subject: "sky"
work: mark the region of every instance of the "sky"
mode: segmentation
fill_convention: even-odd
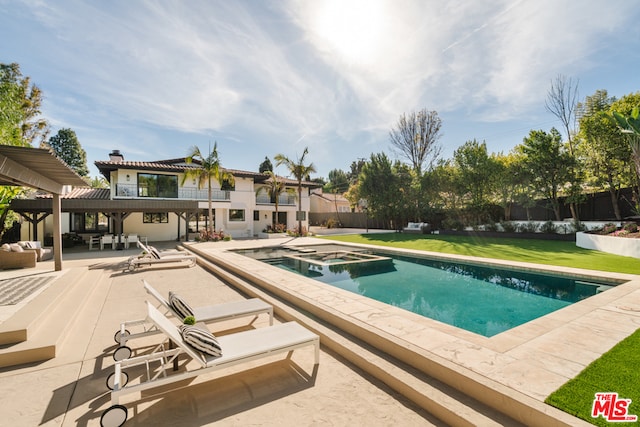
[[[185,157],[194,145],[204,153],[217,142],[222,167],[256,172],[265,158],[281,153],[295,161],[308,146],[307,160],[316,166],[314,177],[327,177],[332,168],[348,171],[352,162],[384,151],[391,159],[401,158],[391,150],[389,131],[396,126],[401,115],[424,110],[435,110],[442,120],[440,143],[443,158],[451,158],[455,150],[470,140],[486,141],[489,153],[510,152],[533,129],[563,128],[561,122],[544,108],[551,82],[561,75],[577,82],[580,100],[602,88],[615,98],[640,91],[640,0],[233,0],[188,0],[32,1],[0,0],[0,63],[19,63],[22,72],[44,92],[42,115],[51,123],[51,137],[61,128],[73,128],[86,153],[91,177],[98,176],[95,160],[108,160],[108,153],[117,148],[129,161],[150,161]],[[287,175],[283,165],[275,173]]]

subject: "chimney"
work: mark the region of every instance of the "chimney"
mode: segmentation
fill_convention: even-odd
[[[113,150],[109,155],[110,161],[116,162],[120,162],[124,161],[124,157],[123,156],[120,152],[119,150]]]

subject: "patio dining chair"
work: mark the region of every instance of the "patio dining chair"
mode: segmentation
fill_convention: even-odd
[[[100,249],[103,250],[106,244],[107,245],[111,245],[111,249],[115,249],[116,241],[113,236],[114,235],[103,235],[100,240]]]
[[[136,234],[128,234],[128,235],[125,240],[125,246],[128,250],[129,247],[132,243],[137,246],[137,242],[139,241],[138,235]]]

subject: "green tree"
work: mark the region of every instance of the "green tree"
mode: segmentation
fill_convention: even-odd
[[[23,194],[25,190],[21,187],[13,186],[0,186],[0,238],[6,230],[10,228],[17,219],[17,215],[12,211],[10,209],[10,204],[13,199]]]
[[[501,153],[492,155],[492,159],[495,170],[493,177],[493,199],[503,208],[504,214],[504,219],[508,221],[511,219],[511,207],[517,202],[518,189],[523,183],[522,168],[519,156],[512,152],[506,155]]]
[[[41,143],[46,140],[49,129],[47,121],[40,117],[42,100],[42,94],[39,88],[31,82],[29,77],[23,77],[19,65],[15,63],[9,64],[0,63],[0,144],[9,145],[30,146],[35,142]]]
[[[109,188],[109,184],[104,177],[102,177],[96,176],[90,180],[90,184],[91,188],[105,188],[103,189]]]
[[[450,216],[457,216],[464,203],[464,198],[459,183],[460,183],[459,170],[454,164],[452,160],[440,160],[436,166],[423,174],[421,187],[426,197],[429,201],[429,209],[435,211],[448,211]]]
[[[265,156],[265,160],[260,164],[259,168],[259,172],[261,173],[265,173],[269,171],[273,171],[273,167],[272,163],[269,158]]]
[[[489,197],[492,192],[493,183],[495,182],[496,166],[494,160],[489,156],[485,142],[480,143],[474,139],[473,141],[468,141],[454,152],[454,165],[458,168],[460,188],[470,201],[469,206],[476,221],[484,221],[489,201]]]
[[[374,216],[381,219],[388,226],[399,230],[407,217],[407,211],[413,203],[409,196],[411,184],[411,179],[409,167],[398,162],[394,163],[383,153],[372,154],[370,160],[363,166],[358,185],[358,194],[361,199],[367,200],[369,212]]]
[[[328,177],[328,182],[324,186],[323,191],[330,193],[338,194],[342,194],[348,189],[349,183],[349,178],[347,173],[339,169],[334,169],[329,172]]]
[[[206,184],[208,192],[208,230],[209,236],[213,235],[215,228],[212,204],[212,180],[216,181],[221,187],[224,181],[234,186],[235,181],[234,176],[222,168],[217,149],[217,142],[215,142],[213,150],[209,152],[206,156],[202,154],[201,150],[196,146],[191,147],[185,160],[187,164],[197,163],[198,167],[191,169],[186,169],[183,175],[181,185],[184,185],[187,179],[197,179],[198,188],[202,188]]]
[[[631,159],[636,171],[633,181],[635,181],[634,192],[635,193],[636,211],[640,213],[640,195],[638,189],[640,185],[640,92],[623,96],[622,98],[613,102],[611,106],[612,115],[617,124],[631,151]]]
[[[36,140],[45,139],[48,131],[48,123],[40,117],[40,108],[42,100],[41,90],[35,85],[31,84],[29,77],[23,77],[19,65],[15,63],[9,64],[0,63],[0,145],[8,145],[29,147]],[[17,215],[9,210],[9,206],[12,200],[23,192],[22,187],[8,186],[0,186],[0,236],[8,228],[12,226],[13,222],[17,219]]]
[[[274,158],[276,161],[276,166],[284,165],[297,180],[298,204],[298,231],[299,235],[303,236],[302,221],[302,180],[310,180],[310,173],[315,173],[316,169],[313,163],[305,164],[306,159],[305,158],[308,153],[308,147],[305,147],[303,154],[294,161],[282,154],[277,154]]]
[[[360,173],[361,172],[363,167],[366,163],[366,159],[358,159],[358,160],[351,163],[349,172],[347,173],[350,184],[354,184],[358,181]]]
[[[74,130],[67,128],[63,128],[58,131],[58,133],[50,138],[47,145],[55,152],[57,156],[65,162],[69,167],[77,172],[80,176],[87,177],[89,173],[87,166],[86,152],[82,147]]]
[[[440,154],[441,148],[438,144],[442,122],[436,111],[429,111],[423,109],[417,113],[413,112],[408,115],[404,114],[401,115],[395,128],[391,128],[390,137],[392,149],[408,160],[418,176],[422,175],[422,169],[426,161],[430,161],[427,169],[431,168],[432,164],[436,161]]]
[[[562,219],[561,215],[559,195],[567,186],[571,179],[571,170],[574,166],[573,158],[568,152],[561,140],[561,134],[553,127],[549,133],[539,130],[530,131],[529,136],[524,138],[523,143],[516,147],[517,151],[523,155],[523,167],[531,178],[532,183],[542,196],[548,199],[557,221]]]
[[[580,114],[578,138],[582,140],[578,150],[585,166],[584,170],[588,171],[587,182],[592,186],[609,192],[612,205],[616,219],[622,220],[619,202],[619,194],[622,187],[630,184],[627,172],[631,152],[629,146],[620,133],[610,113],[611,106],[615,99],[608,96],[607,90],[598,90],[591,96],[587,96],[584,103],[580,105]]]
[[[294,189],[286,188],[286,183],[271,170],[267,170],[265,173],[269,174],[269,179],[264,184],[256,190],[256,195],[258,195],[264,191],[275,204],[275,215],[272,219],[272,227],[275,231],[277,228],[277,221],[279,209],[279,199],[282,194],[286,193],[291,194],[295,197]]]

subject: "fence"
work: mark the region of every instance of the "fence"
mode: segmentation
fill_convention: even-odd
[[[384,229],[390,226],[380,219],[371,217],[364,213],[344,213],[309,213],[310,225],[325,225],[329,219],[333,219],[341,228],[371,228]],[[615,221],[615,215],[609,192],[600,192],[587,195],[585,200],[577,206],[580,221]],[[554,221],[556,217],[547,200],[539,200],[534,207],[527,209],[519,205],[511,206],[511,221]],[[633,197],[633,192],[631,188],[626,188],[621,190],[618,197],[620,210],[622,218],[629,218],[637,215],[634,208]],[[561,218],[571,218],[571,212],[569,206],[564,204],[564,199],[561,199]],[[421,218],[427,222],[431,222],[437,226],[445,218]]]

